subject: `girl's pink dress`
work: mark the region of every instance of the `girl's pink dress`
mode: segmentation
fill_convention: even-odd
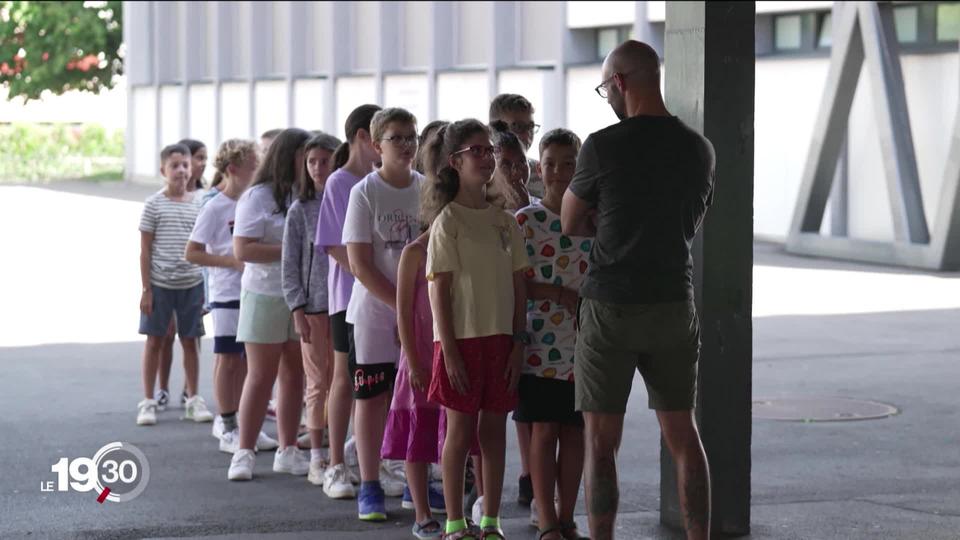
[[[407,372],[408,358],[405,349],[401,353],[391,406],[388,416],[381,453],[383,458],[413,462],[435,463],[439,461],[439,449],[442,445],[446,418],[438,404],[428,401],[426,393],[412,389]],[[414,316],[413,327],[419,359],[426,378],[425,384],[429,386],[432,368],[433,344],[432,314],[428,294],[428,285],[425,275],[425,264],[421,263],[417,276],[414,293]],[[416,243],[426,251],[425,241]]]

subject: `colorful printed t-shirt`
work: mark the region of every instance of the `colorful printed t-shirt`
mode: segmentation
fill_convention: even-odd
[[[579,291],[589,268],[589,256],[592,245],[592,238],[562,235],[560,217],[540,204],[533,204],[518,211],[516,217],[521,227],[531,265],[525,276],[537,283],[552,284]],[[573,367],[576,336],[576,317],[554,300],[528,300],[527,311],[527,329],[531,336],[531,344],[527,346],[523,373],[546,378],[554,378],[573,381]]]
[[[451,201],[440,213],[431,227],[426,268],[427,279],[433,280],[436,273],[452,272],[452,307],[455,338],[460,339],[513,334],[514,295],[513,273],[529,265],[519,228],[510,213],[491,205],[484,209],[472,209]],[[435,320],[433,338],[439,342],[439,333]]]

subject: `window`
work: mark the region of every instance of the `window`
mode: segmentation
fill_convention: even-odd
[[[821,15],[820,19],[819,32],[817,43],[817,48],[828,48],[832,46],[832,14],[828,12]]]
[[[894,21],[898,43],[916,43],[918,39],[918,30],[919,8],[916,6],[904,6],[894,8]]]
[[[621,43],[629,39],[630,27],[611,27],[609,28],[600,28],[596,30],[597,58],[603,59],[615,48]]]
[[[802,43],[802,19],[800,15],[775,16],[774,23],[774,48],[779,51],[792,50],[800,50]]]
[[[936,18],[936,37],[937,41],[952,41],[960,38],[960,3],[945,3],[937,5]]]

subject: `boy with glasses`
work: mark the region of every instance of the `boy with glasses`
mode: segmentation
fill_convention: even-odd
[[[516,135],[523,145],[525,153],[532,146],[534,135],[540,130],[540,125],[534,122],[533,117],[535,111],[533,105],[524,96],[517,94],[500,94],[492,100],[489,110],[489,122],[503,121],[508,127],[510,131]],[[537,159],[528,159],[531,173],[527,185],[527,191],[538,198],[542,198],[544,194],[544,186],[541,178],[537,171]]]

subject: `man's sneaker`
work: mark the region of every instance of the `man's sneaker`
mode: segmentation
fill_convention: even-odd
[[[303,452],[299,450],[294,446],[289,446],[283,449],[278,449],[275,455],[273,467],[274,472],[283,473],[288,473],[297,476],[306,476],[309,471],[309,458],[305,456]]]
[[[406,481],[405,476],[400,476],[392,466],[388,465],[387,460],[382,460],[380,466],[380,482],[383,493],[387,496],[394,497],[401,497],[406,486]]]
[[[157,402],[157,411],[161,412],[166,410],[167,406],[169,403],[169,391],[161,389],[155,393],[155,399]]]
[[[361,485],[360,493],[358,499],[358,517],[361,521],[380,522],[386,521],[385,498],[384,490],[376,483],[366,483]]]
[[[219,439],[219,451],[227,453],[236,453],[239,449],[239,431],[236,429],[232,431],[223,433]]]
[[[324,472],[324,477],[323,488],[324,492],[329,498],[336,499],[350,499],[356,497],[356,491],[353,485],[349,480],[346,466],[342,463],[337,465],[329,466]]]
[[[474,523],[480,523],[483,513],[483,496],[479,496],[472,506],[471,516]]]
[[[199,423],[212,421],[215,417],[208,409],[203,398],[199,394],[187,399],[185,406],[185,412],[184,419],[188,420],[192,420]]]
[[[233,455],[228,473],[228,480],[235,481],[251,480],[253,476],[253,471],[255,460],[255,456],[253,451],[249,449],[239,449]]]
[[[260,431],[257,438],[256,445],[256,449],[260,451],[264,451],[275,450],[279,448],[279,444],[278,441],[270,437],[264,432]]]
[[[314,485],[322,486],[324,483],[324,475],[326,467],[326,463],[322,460],[318,459],[317,460],[311,459],[309,463],[309,471],[307,477],[308,482]]]
[[[211,433],[213,437],[219,439],[223,435],[224,431],[223,432],[224,426],[222,416],[216,415],[213,421]]]
[[[518,484],[518,492],[517,503],[528,507],[533,499],[533,489],[531,476],[528,474],[519,477]]]
[[[267,408],[266,413],[265,420],[272,421],[276,422],[277,416],[277,405],[275,399],[270,399]]]
[[[428,502],[431,513],[438,514],[446,514],[446,509],[443,494],[432,483],[428,485]],[[401,507],[405,509],[415,509],[415,507],[409,487],[405,485],[404,489]]]
[[[157,410],[157,401],[153,399],[143,399],[138,405],[137,425],[155,425],[157,422],[157,418],[156,414]]]

